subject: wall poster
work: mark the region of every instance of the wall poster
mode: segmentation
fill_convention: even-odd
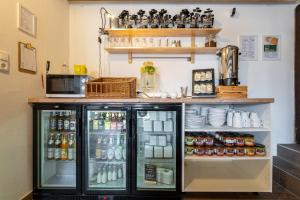
[[[281,40],[279,35],[264,35],[262,38],[262,59],[266,61],[269,61],[280,60],[281,52]]]
[[[241,54],[240,56],[240,60],[243,61],[257,61],[258,59],[258,39],[257,35],[240,35],[239,40],[239,46]]]

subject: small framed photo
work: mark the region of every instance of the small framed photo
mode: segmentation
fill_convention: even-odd
[[[278,35],[266,35],[262,36],[262,59],[265,61],[277,61],[281,59],[281,37]]]
[[[211,69],[201,69],[193,70],[192,75],[192,96],[195,97],[214,97],[216,96],[215,89],[215,83],[214,70],[213,68]]]
[[[17,3],[17,25],[18,29],[26,33],[31,36],[36,37],[36,16],[29,10],[22,5],[23,4]]]

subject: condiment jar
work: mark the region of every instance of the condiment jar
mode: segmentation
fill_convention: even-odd
[[[244,156],[245,155],[245,151],[244,147],[235,147],[235,152],[237,156]]]
[[[219,156],[224,156],[225,154],[226,149],[225,148],[223,144],[217,143],[215,146],[215,150],[214,150],[216,155]]]
[[[255,156],[255,148],[250,146],[246,147],[245,148],[245,152],[247,156]]]
[[[214,153],[214,148],[212,146],[209,146],[205,147],[205,155],[210,156],[212,156]]]
[[[241,147],[245,146],[245,140],[243,135],[238,134],[236,137],[236,146]]]
[[[255,145],[255,140],[254,136],[250,134],[246,134],[245,136],[244,134],[245,145],[247,146],[251,146],[251,147]]]
[[[231,147],[235,146],[236,142],[236,138],[235,135],[231,134],[226,134],[228,135],[224,135],[224,142],[225,146],[230,147]]]
[[[194,152],[195,155],[199,156],[203,156],[205,153],[205,147],[199,146],[197,147],[195,147]]]
[[[188,134],[187,136],[186,134],[185,140],[185,144],[188,146],[193,146],[195,142],[195,138],[194,135],[190,134]]]
[[[206,135],[201,133],[199,134],[195,137],[195,145],[200,146],[204,146],[205,144]]]
[[[214,144],[214,136],[209,134],[207,136],[206,134],[205,141],[205,145],[208,146],[213,146]]]
[[[206,37],[205,42],[205,47],[217,47],[216,37],[214,35],[210,35]]]
[[[266,150],[265,145],[259,144],[255,144],[255,155],[260,156],[266,156]]]
[[[194,147],[192,146],[187,146],[186,145],[185,150],[186,155],[193,155],[194,153]]]
[[[235,152],[235,151],[234,147],[228,147],[227,145],[226,150],[226,155],[229,156],[234,156]]]

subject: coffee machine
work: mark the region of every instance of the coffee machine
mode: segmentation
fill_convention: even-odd
[[[219,85],[228,86],[235,86],[239,85],[238,76],[238,58],[240,54],[239,52],[239,48],[237,46],[229,45],[228,46],[221,48],[217,53],[217,54],[220,58],[219,77]]]

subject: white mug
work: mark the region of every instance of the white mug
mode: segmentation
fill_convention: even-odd
[[[226,119],[227,123],[227,126],[232,127],[233,125],[233,118],[234,112],[233,111],[229,111],[227,114],[227,121]]]
[[[237,112],[235,112],[233,116],[233,127],[236,128],[242,128],[242,120],[241,113]]]

